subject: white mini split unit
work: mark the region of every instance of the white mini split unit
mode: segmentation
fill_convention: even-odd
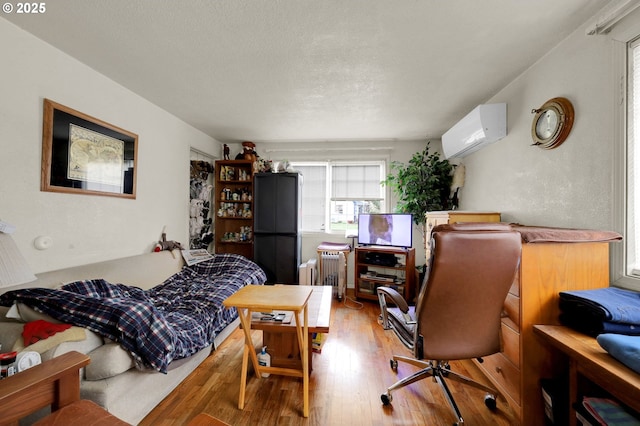
[[[449,130],[442,137],[442,145],[445,158],[457,157],[460,158],[472,153],[489,144],[497,141],[505,137],[507,132],[506,125],[507,114],[506,103],[489,104],[479,105]]]

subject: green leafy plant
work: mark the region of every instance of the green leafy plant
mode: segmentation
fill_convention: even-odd
[[[425,214],[429,211],[447,210],[450,206],[450,195],[453,166],[445,159],[441,159],[439,152],[430,152],[430,142],[427,142],[425,149],[414,154],[408,163],[396,161],[391,162],[390,167],[391,171],[381,183],[390,187],[398,198],[396,208],[397,212],[412,214],[414,223],[419,226],[424,236]]]

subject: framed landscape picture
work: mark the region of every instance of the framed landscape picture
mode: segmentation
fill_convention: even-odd
[[[47,99],[44,99],[41,183],[41,191],[73,193],[112,196],[135,199],[136,191],[137,135],[125,130]]]

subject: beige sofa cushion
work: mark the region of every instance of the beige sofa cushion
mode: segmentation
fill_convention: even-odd
[[[93,381],[108,378],[122,373],[134,367],[134,361],[130,354],[117,343],[106,343],[88,354],[91,359],[90,364],[85,367],[85,379]]]
[[[0,345],[1,347],[0,352],[10,352],[12,349],[15,342],[22,339],[22,333],[24,324],[20,322],[0,322]]]
[[[24,340],[23,336],[16,340],[11,350],[20,352],[25,351],[33,351],[42,354],[57,347],[64,342],[77,342],[87,340],[87,330],[80,327],[72,326],[66,330],[56,333],[49,337],[38,341],[30,345],[26,346],[24,344]]]

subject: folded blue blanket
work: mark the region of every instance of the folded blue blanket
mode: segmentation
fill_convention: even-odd
[[[614,322],[602,321],[602,329],[601,333],[609,333],[629,335],[640,335],[640,325]]]
[[[599,289],[586,290],[564,291],[559,293],[560,299],[560,306],[563,311],[569,312],[582,310],[603,321],[607,321],[615,323],[623,323],[627,324],[640,325],[640,293],[634,291],[622,289],[614,287],[608,287]]]
[[[615,334],[601,334],[596,338],[601,347],[607,351],[612,356],[636,372],[640,374],[640,336],[631,336]]]
[[[563,311],[559,318],[561,323],[574,329],[594,337],[603,333],[610,333],[640,336],[640,325],[605,321],[598,317],[591,315],[588,312],[577,310],[571,311]]]

